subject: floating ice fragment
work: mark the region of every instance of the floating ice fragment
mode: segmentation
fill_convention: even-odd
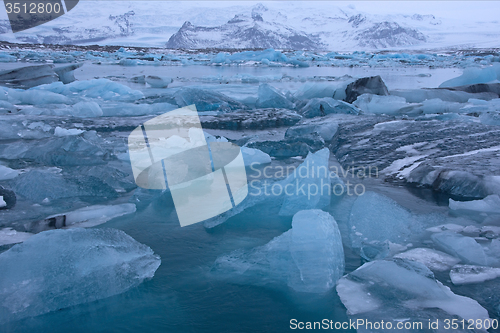
[[[7,180],[12,179],[18,176],[19,175],[19,171],[11,169],[5,166],[1,165],[0,166],[0,181],[3,180]]]
[[[20,243],[23,242],[33,235],[33,234],[25,232],[21,232],[14,230],[11,228],[2,228],[4,229],[0,229],[0,246],[4,245]],[[1,206],[2,198],[0,195],[0,208]]]
[[[173,82],[173,79],[170,77],[166,77],[154,76],[150,75],[146,77],[145,78],[145,82],[149,84],[151,87],[156,88],[167,88],[169,84]]]
[[[74,128],[72,129],[65,129],[58,126],[55,128],[54,135],[60,137],[69,136],[78,135],[86,131],[83,130],[77,129]]]
[[[473,299],[457,295],[434,278],[433,273],[426,267],[418,262],[396,259],[392,261],[384,261],[380,260],[367,263],[340,279],[337,284],[337,291],[342,302],[346,306],[348,314],[352,320],[364,319],[371,322],[384,320],[392,322],[402,318],[409,322],[419,322],[423,317],[427,320],[440,319],[445,319],[455,315],[466,320],[484,320],[489,318],[488,311]],[[371,328],[364,326],[358,327],[358,332],[373,332]],[[436,308],[442,310],[436,312]]]
[[[261,150],[245,147],[241,147],[241,151],[244,159],[245,166],[252,166],[271,163],[271,157],[267,154],[261,151]]]
[[[90,101],[88,102],[79,102],[75,104],[72,106],[73,110],[72,115],[78,117],[99,117],[103,115],[103,112],[100,106],[96,102]]]
[[[447,271],[453,266],[459,263],[461,261],[454,257],[440,251],[435,250],[428,248],[416,248],[405,252],[397,254],[393,257],[411,260],[419,262],[423,264],[430,269],[434,271]]]
[[[303,210],[294,215],[292,222],[292,229],[275,238],[265,245],[255,248],[248,252],[236,251],[228,255],[224,255],[217,258],[212,271],[224,278],[229,278],[244,281],[248,281],[253,284],[266,284],[276,282],[280,284],[287,283],[289,287],[297,291],[312,293],[321,293],[326,292],[335,286],[335,282],[342,276],[344,269],[344,255],[340,233],[336,222],[331,215],[320,210]]]
[[[476,200],[464,202],[454,200],[450,198],[449,201],[449,205],[450,209],[455,210],[463,210],[474,211],[484,213],[496,213],[500,214],[500,197],[495,194],[494,195],[490,195],[485,198],[481,200]]]
[[[364,94],[358,97],[352,104],[360,109],[365,113],[374,114],[380,114],[395,115],[401,113],[401,109],[405,108],[409,106],[406,102],[405,98],[396,96],[380,96],[372,94]]]
[[[470,265],[456,265],[450,272],[450,277],[453,284],[457,285],[461,284],[480,283],[500,277],[500,268],[496,268],[480,266]]]
[[[160,258],[147,246],[139,243],[122,231],[113,229],[76,229],[46,231],[32,236],[23,243],[16,245],[0,255],[0,266],[2,270],[0,277],[0,323],[38,315],[79,304],[90,302],[122,293],[152,277],[161,263]]]
[[[324,116],[328,114],[338,113],[343,114],[359,114],[360,111],[357,107],[342,101],[337,100],[330,97],[323,98],[313,98],[298,112],[302,115],[307,118],[311,118],[315,117]]]
[[[279,91],[275,88],[268,84],[260,84],[258,91],[258,98],[256,104],[256,108],[278,108],[293,109],[295,105],[290,101]]]
[[[431,235],[431,238],[438,247],[439,247],[444,251],[460,259],[465,263],[469,264],[487,266],[489,261],[482,246],[473,238],[450,232],[442,232]]]
[[[466,68],[461,76],[448,80],[442,83],[439,87],[441,88],[461,86],[482,83],[487,83],[496,80],[500,80],[500,64],[494,64],[488,67],[482,68]]]

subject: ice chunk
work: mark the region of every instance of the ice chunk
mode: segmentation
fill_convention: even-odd
[[[479,118],[481,122],[481,123],[487,125],[500,126],[500,113],[496,112],[484,112],[479,115]]]
[[[352,104],[360,109],[365,113],[374,114],[381,114],[394,115],[402,112],[401,108],[402,109],[409,106],[406,102],[405,98],[396,96],[381,96],[370,94],[363,94],[356,99]]]
[[[489,261],[482,246],[473,238],[450,232],[443,232],[430,235],[433,242],[444,251],[460,259],[465,263],[469,264],[487,266]]]
[[[425,114],[449,113],[455,113],[460,112],[460,110],[464,105],[460,103],[455,102],[443,101],[437,98],[423,101],[422,105],[419,109]]]
[[[335,286],[335,282],[342,276],[344,269],[344,256],[341,237],[337,224],[333,217],[329,214],[320,210],[304,210],[294,215],[292,222],[292,229],[275,238],[265,245],[255,248],[248,252],[238,251],[217,258],[212,271],[225,278],[239,279],[248,282],[258,284],[265,284],[272,282],[280,284],[287,283],[289,287],[297,291],[312,293],[321,293],[326,292]]]
[[[304,209],[323,208],[330,204],[332,188],[330,178],[329,160],[330,152],[328,148],[324,148],[315,153],[309,153],[304,162],[295,169],[292,175],[288,176],[288,183],[281,191],[285,192],[284,200],[280,210],[279,215],[284,216],[291,216]]]
[[[240,109],[246,109],[246,106],[236,101],[221,93],[195,88],[182,88],[174,94],[175,103],[180,107],[188,106],[194,104],[195,104],[198,111],[232,111]]]
[[[500,197],[495,194],[494,195],[490,195],[485,198],[481,200],[476,200],[464,202],[454,200],[450,198],[449,201],[449,205],[450,209],[455,210],[463,210],[474,211],[484,213],[500,213]]]
[[[461,284],[480,283],[500,277],[500,268],[496,268],[480,266],[470,265],[456,265],[450,272],[450,277],[453,284],[457,285]]]
[[[52,229],[83,227],[93,227],[104,223],[114,218],[125,215],[134,213],[136,210],[136,205],[129,203],[124,204],[114,205],[97,205],[81,208],[70,212],[53,215],[46,218],[44,220],[32,223],[28,229],[31,231],[36,232]]]
[[[336,113],[349,114],[359,114],[360,110],[356,107],[345,102],[334,99],[330,97],[323,98],[313,98],[298,112],[302,115],[307,118],[311,118],[320,116],[324,116],[328,114]]]
[[[5,188],[2,186],[0,186],[0,196],[2,199],[2,203],[0,206],[0,210],[3,209],[9,209],[15,206],[17,200],[16,196],[14,192]]]
[[[397,254],[393,257],[411,260],[419,262],[423,264],[430,269],[434,271],[447,271],[453,266],[459,263],[461,261],[454,257],[440,251],[435,250],[428,248],[416,248],[405,252]]]
[[[494,65],[484,68],[466,68],[461,76],[448,80],[442,83],[439,87],[441,88],[452,87],[482,83],[487,83],[496,80],[500,80],[500,64],[492,64]]]
[[[421,224],[409,211],[402,207],[393,200],[376,192],[367,191],[356,199],[352,207],[349,221],[349,225],[351,229],[350,237],[353,248],[364,250],[365,252],[378,252],[383,250],[378,250],[379,245],[385,241],[397,244],[404,245],[410,241],[411,236],[417,234],[422,229]],[[370,258],[375,258],[379,256],[375,253]]]
[[[344,99],[345,97],[345,89],[348,84],[352,82],[352,80],[342,81],[333,83],[311,82],[307,82],[300,87],[294,95],[295,99],[304,100],[316,98],[333,97],[336,99]],[[340,96],[342,93],[344,96]]]
[[[100,106],[96,102],[90,101],[88,102],[79,102],[73,105],[72,108],[73,108],[72,115],[78,117],[99,117],[103,115],[103,112]]]
[[[0,208],[6,207],[7,205],[5,201],[3,200],[3,196],[0,196]]]
[[[147,246],[139,243],[122,231],[113,229],[88,229],[76,228],[67,230],[50,230],[32,236],[23,243],[16,245],[0,255],[0,265],[2,272],[0,279],[0,322],[4,322],[34,316],[68,307],[101,299],[122,293],[152,277],[161,263],[160,258]]]
[[[145,78],[145,82],[149,84],[151,87],[156,88],[167,88],[169,84],[173,82],[173,79],[170,77],[166,77],[154,76],[150,75],[146,77]]]
[[[18,176],[19,175],[19,171],[11,169],[5,166],[1,165],[0,166],[0,181],[3,180],[7,180],[12,179]]]
[[[290,127],[285,133],[285,138],[297,138],[308,135],[314,132],[318,134],[323,138],[325,142],[329,142],[332,140],[338,129],[338,123],[334,122],[327,122],[323,123],[300,124]]]
[[[74,70],[79,68],[83,66],[83,63],[79,63],[75,64],[72,64],[67,66],[55,67],[54,72],[58,75],[59,81],[64,82],[62,83],[66,84],[70,83],[76,80],[74,76]]]
[[[83,130],[77,129],[76,128],[70,129],[65,129],[58,126],[57,126],[54,131],[54,135],[60,137],[69,136],[78,135],[86,131]]]
[[[395,321],[418,322],[424,318],[428,320],[439,319],[443,320],[453,316],[457,316],[466,320],[484,320],[489,318],[488,311],[481,306],[478,302],[470,298],[456,295],[448,288],[435,279],[431,271],[421,263],[396,259],[392,261],[384,261],[380,260],[367,263],[340,279],[337,284],[337,292],[342,302],[346,307],[351,320],[358,320],[363,319],[365,323],[384,320],[391,322],[395,325]],[[373,332],[370,326],[360,325],[356,331],[360,332]],[[425,322],[421,328],[414,331],[426,330]]]
[[[0,246],[5,245],[14,244],[23,242],[33,235],[33,234],[25,232],[21,232],[14,230],[11,228],[2,228],[4,229],[0,229]],[[0,195],[0,207],[1,205],[1,199],[2,197]]]
[[[56,82],[51,84],[37,87],[29,90],[35,90],[48,91],[67,96],[73,96],[77,94],[82,97],[97,98],[104,100],[121,101],[128,102],[137,100],[143,98],[144,94],[138,90],[134,90],[122,84],[106,79],[92,79],[94,80],[77,81],[64,85],[60,82]]]
[[[271,157],[267,154],[261,151],[261,150],[245,147],[241,147],[241,151],[244,159],[245,166],[252,166],[271,163]]]
[[[275,88],[268,84],[260,84],[258,91],[258,98],[256,104],[256,108],[278,108],[293,109],[295,105],[290,101],[279,91]]]
[[[345,92],[346,96],[344,100],[349,103],[354,102],[360,95],[367,94],[371,94],[384,96],[389,95],[388,89],[387,88],[381,77],[377,75],[378,76],[360,78],[353,82],[347,85]]]
[[[72,104],[71,100],[67,97],[63,95],[56,93],[48,91],[42,91],[33,89],[25,90],[19,90],[9,89],[9,101],[15,104],[41,105],[48,104]]]
[[[57,81],[58,81],[58,75],[53,71],[54,65],[45,64],[47,65],[33,66],[27,66],[13,69],[9,70],[5,70],[0,72],[0,84],[9,86],[17,88],[28,88],[43,84],[51,83]]]
[[[409,90],[393,90],[389,93],[394,96],[399,96],[405,98],[408,103],[421,103],[427,100],[435,99],[439,99],[443,101],[452,102],[466,103],[469,99],[473,98],[477,99],[490,100],[499,97],[496,94],[488,92],[475,94],[462,91],[454,91],[446,89],[411,89]]]

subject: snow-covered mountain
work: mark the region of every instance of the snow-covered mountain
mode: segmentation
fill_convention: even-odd
[[[201,49],[208,48],[234,49],[261,48],[324,50],[344,51],[386,49],[412,49],[458,47],[500,47],[500,25],[498,21],[479,20],[472,16],[466,20],[429,14],[428,7],[425,13],[391,13],[383,14],[364,11],[354,7],[328,2],[266,2],[262,4],[252,4],[248,2],[207,2],[131,1],[92,1],[79,1],[75,9],[52,21],[25,31],[13,34],[10,30],[5,12],[0,11],[0,40],[15,42],[67,44],[93,44]]]

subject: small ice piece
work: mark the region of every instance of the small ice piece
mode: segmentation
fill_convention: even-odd
[[[464,202],[454,200],[450,198],[449,201],[449,205],[450,209],[455,210],[462,210],[473,211],[483,213],[500,213],[500,197],[495,194],[488,196],[481,200],[476,200]]]
[[[295,105],[290,101],[279,91],[277,89],[266,83],[259,86],[258,93],[258,98],[256,104],[256,108],[278,108],[293,109]]]
[[[466,68],[461,76],[448,80],[442,83],[439,87],[442,88],[461,86],[482,83],[486,83],[497,80],[500,80],[500,64],[494,64],[488,67],[482,68]]]
[[[130,202],[125,204],[113,205],[97,205],[81,208],[70,212],[53,215],[48,217],[41,221],[33,223],[29,229],[39,232],[44,230],[53,229],[83,227],[93,227],[104,223],[114,218],[125,215],[134,213],[136,210],[136,206]]]
[[[99,117],[103,115],[103,112],[100,106],[95,102],[91,101],[89,102],[79,102],[72,106],[73,110],[72,115],[78,117]]]
[[[74,128],[72,129],[65,129],[58,126],[58,127],[55,128],[54,135],[60,137],[69,136],[78,135],[86,131],[83,130],[77,129]]]
[[[302,115],[307,118],[312,118],[334,113],[347,114],[359,114],[360,110],[356,107],[348,103],[334,99],[330,97],[326,97],[322,98],[313,98],[298,112]]]
[[[320,210],[304,210],[295,214],[292,220],[292,229],[275,238],[265,245],[253,249],[247,252],[240,250],[235,251],[228,255],[220,256],[215,262],[212,272],[224,278],[229,278],[253,284],[266,284],[270,282],[280,284],[287,283],[289,287],[299,292],[316,293],[325,293],[334,287],[337,280],[342,276],[344,269],[344,255],[341,237],[337,224],[333,217],[329,214]]]
[[[368,191],[361,196],[357,197],[352,207],[349,222],[351,232],[350,237],[353,248],[360,249],[373,246],[369,243],[388,241],[397,244],[407,244],[411,236],[417,233],[421,227],[420,222],[407,210],[391,199],[375,192]]]
[[[175,102],[179,107],[183,107],[195,104],[197,111],[222,111],[226,112],[235,110],[246,109],[247,107],[241,103],[219,92],[206,90],[195,88],[182,88],[174,93]]]
[[[303,163],[297,167],[291,175],[286,179],[290,182],[281,189],[284,194],[284,200],[280,210],[279,215],[284,216],[291,216],[304,209],[323,208],[330,204],[332,186],[330,178],[329,161],[330,152],[328,148],[324,148],[315,153],[309,153]]]
[[[170,77],[166,77],[154,76],[150,75],[146,77],[145,78],[145,82],[149,84],[151,87],[156,88],[167,88],[169,84],[173,82],[173,79]]]
[[[449,224],[445,224],[428,228],[425,230],[435,233],[440,233],[438,232],[448,231],[452,232],[459,233],[463,231],[465,227],[464,226],[451,223],[447,223]]]
[[[0,255],[0,266],[2,270],[0,277],[0,323],[38,315],[68,307],[105,298],[122,293],[152,277],[162,261],[148,246],[139,243],[122,231],[114,229],[88,229],[76,228],[65,230],[50,230],[32,236],[20,244],[15,245],[10,249]]]
[[[83,63],[77,63],[69,65],[65,66],[57,67],[53,70],[58,76],[60,81],[66,84],[70,83],[76,80],[74,76],[74,70],[75,70],[83,66]]]
[[[466,320],[484,320],[489,319],[488,311],[481,306],[478,302],[470,298],[454,294],[450,289],[435,279],[433,274],[427,267],[420,263],[401,259],[395,259],[391,261],[378,260],[367,263],[340,279],[337,284],[337,292],[342,302],[346,307],[351,320],[378,321],[394,321],[403,317],[407,322],[415,322],[425,318],[435,322],[435,319],[445,319],[451,316],[457,316]],[[357,332],[374,332],[362,325]]]
[[[469,264],[487,266],[489,261],[482,246],[476,242],[473,238],[450,232],[443,232],[430,235],[433,242],[444,251],[460,259],[465,263]]]
[[[315,132],[319,134],[323,138],[325,142],[330,142],[338,130],[338,123],[334,122],[325,122],[323,123],[305,124],[301,124],[293,126],[287,129],[285,133],[285,138],[298,138],[309,135]]]
[[[5,245],[14,244],[23,242],[33,235],[33,234],[25,232],[21,232],[14,230],[11,228],[2,228],[4,229],[0,229],[0,246]],[[0,207],[1,205],[1,199],[2,197],[0,195]]]
[[[1,165],[0,166],[0,181],[5,180],[13,179],[19,175],[19,171],[11,169],[5,166]]]
[[[266,164],[271,163],[271,157],[267,154],[261,151],[261,150],[245,147],[241,147],[241,151],[242,153],[245,166],[254,166],[262,164]]]
[[[370,114],[380,114],[395,115],[402,112],[400,110],[410,105],[406,103],[406,98],[395,96],[380,96],[372,94],[363,94],[356,99],[352,104],[360,109],[365,113]]]
[[[5,207],[7,206],[6,202],[3,200],[3,196],[0,196],[0,208]]]
[[[455,265],[450,272],[450,277],[453,284],[458,285],[463,284],[480,283],[500,277],[500,268],[496,268],[480,266],[470,265]]]
[[[423,264],[433,271],[447,271],[452,267],[460,262],[460,260],[443,252],[428,248],[416,248],[405,252],[397,254],[393,257],[411,260],[419,262]]]
[[[465,104],[455,102],[443,101],[438,98],[423,101],[422,105],[419,109],[425,114],[451,113],[456,113],[460,112],[460,110]]]

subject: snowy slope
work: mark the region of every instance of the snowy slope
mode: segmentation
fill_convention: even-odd
[[[342,3],[297,1],[293,2],[266,2],[259,4],[244,1],[236,2],[211,2],[127,1],[91,1],[81,0],[75,9],[51,22],[16,34],[11,33],[5,11],[0,11],[0,40],[16,42],[71,44],[89,44],[189,48],[243,48],[316,49],[342,51],[386,49],[412,49],[458,47],[500,47],[500,25],[498,21],[470,15],[465,19],[449,15],[445,17],[431,14],[433,3],[428,3],[420,14],[411,9],[404,13],[390,13],[390,6],[376,12],[368,7],[359,9]]]

